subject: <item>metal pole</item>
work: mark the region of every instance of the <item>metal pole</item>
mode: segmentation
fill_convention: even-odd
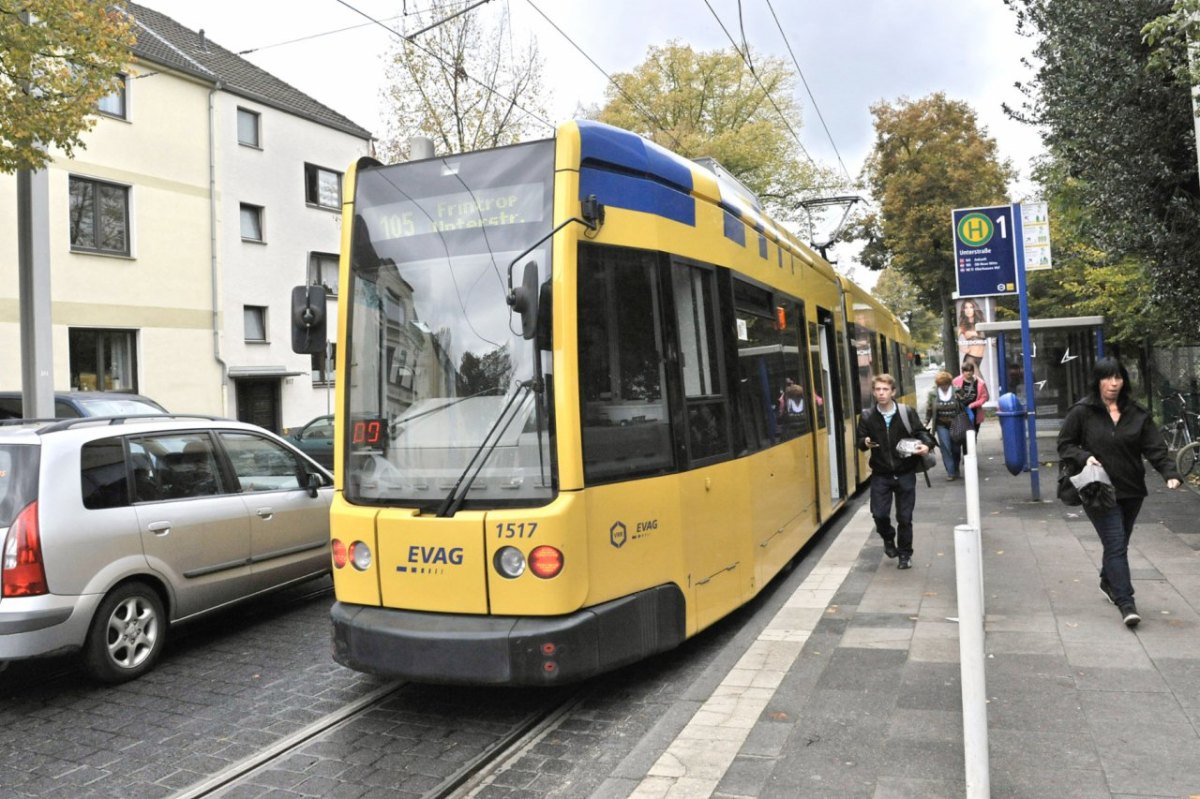
[[[1023,242],[1023,227],[1020,203],[1012,203],[1017,286],[1017,291],[1019,296],[1024,380],[1026,394],[1029,458],[1032,501],[1040,501],[1039,464],[1037,441],[1036,410],[1036,400],[1034,392],[1033,369],[1030,332],[1024,247]]]
[[[48,210],[49,201],[48,171],[17,170],[18,233],[18,263],[21,370],[23,393],[23,416],[30,418],[54,418],[54,402],[52,324],[52,308],[50,274]]]
[[[989,799],[990,791],[983,615],[981,600],[980,537],[978,528],[967,525],[957,525],[954,532],[958,612],[966,792],[967,799]]]

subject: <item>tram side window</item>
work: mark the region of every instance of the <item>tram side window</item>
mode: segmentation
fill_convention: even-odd
[[[717,460],[731,452],[728,408],[722,376],[722,361],[718,338],[718,313],[712,271],[674,263],[671,272],[679,346],[679,360],[687,414],[689,459],[693,465]]]
[[[579,251],[578,327],[584,482],[594,484],[670,472],[675,466],[665,387],[661,307],[657,278],[657,254],[647,251],[582,244]]]
[[[739,406],[746,438],[752,450],[759,450],[808,431],[810,409],[806,407],[804,375],[798,366],[796,339],[800,308],[790,300],[781,300],[778,305],[770,291],[742,281],[734,281],[733,295],[737,310]]]

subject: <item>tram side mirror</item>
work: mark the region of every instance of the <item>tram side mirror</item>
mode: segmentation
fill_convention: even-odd
[[[596,195],[592,194],[581,200],[581,214],[585,223],[593,230],[596,230],[605,223],[605,206],[598,199]]]
[[[538,273],[537,266],[534,261],[530,261],[525,264],[521,285],[514,289],[509,299],[509,303],[515,312],[519,313],[521,317],[523,338],[527,340],[532,339],[536,333],[538,313]]]
[[[326,322],[326,292],[324,286],[297,286],[292,289],[292,345],[294,353],[317,354],[325,352],[327,345]]]

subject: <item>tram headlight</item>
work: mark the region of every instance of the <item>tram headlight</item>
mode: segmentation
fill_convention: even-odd
[[[514,579],[523,574],[526,568],[526,561],[522,552],[514,547],[506,546],[499,549],[494,556],[494,567],[504,577]]]
[[[331,543],[332,555],[334,566],[339,569],[344,567],[348,561],[347,549],[345,544],[339,539],[333,539]]]
[[[370,567],[372,560],[372,554],[370,548],[363,541],[356,541],[350,545],[349,553],[350,559],[355,569],[361,571],[365,571]]]
[[[535,548],[529,555],[529,567],[532,573],[540,578],[547,579],[554,577],[560,573],[564,564],[563,554],[554,547],[544,545]]]

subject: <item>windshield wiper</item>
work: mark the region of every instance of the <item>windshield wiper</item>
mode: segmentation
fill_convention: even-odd
[[[475,451],[436,513],[436,517],[450,517],[461,507],[468,491],[504,434],[518,415],[515,411],[509,414],[519,400],[523,400],[533,389],[540,393],[543,388],[534,379],[520,382],[491,427]]]

